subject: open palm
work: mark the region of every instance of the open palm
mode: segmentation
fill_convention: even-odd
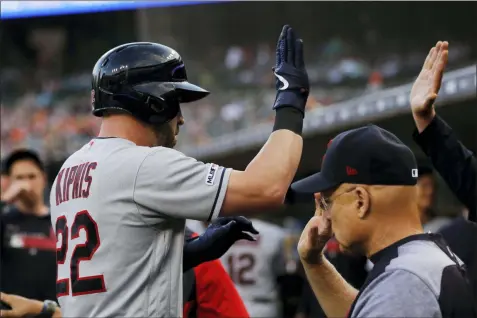
[[[419,75],[413,85],[410,96],[410,101],[412,110],[416,115],[429,113],[432,109],[435,100],[436,100],[441,84],[444,71],[447,64],[448,56],[448,42],[439,41],[430,51],[425,61],[422,69]]]

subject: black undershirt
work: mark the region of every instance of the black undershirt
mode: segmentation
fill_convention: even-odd
[[[56,300],[56,239],[53,234],[51,229],[50,214],[40,217],[29,214],[22,213],[13,206],[7,206],[2,209],[1,220],[1,267],[0,288],[2,292],[13,294],[42,301],[47,299],[52,300]]]

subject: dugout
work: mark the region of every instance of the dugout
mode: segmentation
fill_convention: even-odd
[[[414,151],[419,162],[428,164],[429,162],[425,156],[412,139],[412,134],[414,130],[414,123],[411,114],[407,112],[393,116],[369,121],[338,126],[324,133],[313,134],[305,137],[304,148],[302,159],[296,179],[300,179],[320,170],[321,163],[321,159],[326,149],[327,142],[341,131],[354,128],[369,123],[373,123],[394,133],[406,144]],[[477,149],[477,98],[462,100],[444,106],[437,109],[438,114],[453,128],[463,144],[475,153]],[[221,156],[217,156],[206,158],[201,158],[201,160],[214,162],[221,165],[238,169],[244,169],[253,158],[259,150],[259,146],[240,152],[235,152]],[[438,178],[439,182],[438,203],[441,212],[446,213],[459,208],[459,204],[442,180]],[[313,210],[313,206],[301,206],[293,211],[284,211],[284,214],[299,215],[303,217],[308,217]]]

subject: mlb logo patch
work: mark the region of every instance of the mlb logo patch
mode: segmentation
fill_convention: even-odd
[[[217,172],[219,168],[219,166],[215,164],[211,164],[209,168],[206,176],[205,183],[210,186],[214,185]]]

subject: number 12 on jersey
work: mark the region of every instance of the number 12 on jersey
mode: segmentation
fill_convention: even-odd
[[[234,255],[228,255],[227,260],[229,271],[229,275],[234,283],[242,286],[246,286],[255,285],[256,281],[253,277],[249,277],[255,266],[255,256],[250,253],[244,253],[236,256]]]
[[[97,225],[87,210],[82,210],[76,214],[70,230],[68,227],[66,216],[61,216],[57,218],[55,228],[57,240],[59,242],[61,236],[61,246],[56,250],[57,266],[57,274],[59,271],[59,266],[65,264],[68,250],[71,244],[71,240],[79,237],[81,228],[85,231],[86,237],[85,242],[74,246],[70,261],[69,276],[68,278],[57,279],[56,286],[57,294],[57,298],[69,295],[70,291],[69,287],[71,283],[72,296],[76,296],[83,295],[101,293],[106,291],[103,275],[99,275],[80,277],[79,272],[79,266],[80,262],[91,260],[94,254],[100,245],[100,239]]]

